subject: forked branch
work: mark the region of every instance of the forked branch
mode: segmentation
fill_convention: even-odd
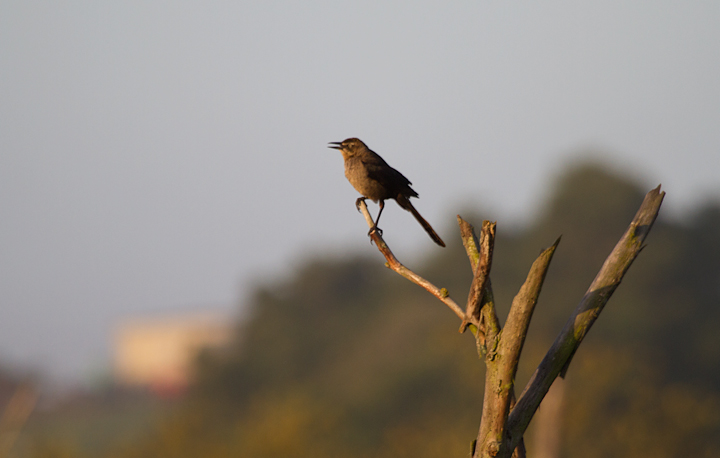
[[[524,457],[523,434],[543,398],[557,376],[564,376],[576,350],[634,260],[643,248],[643,244],[657,216],[665,193],[658,187],[648,193],[629,227],[603,265],[584,297],[547,353],[516,403],[514,388],[514,379],[532,315],[549,265],[560,239],[541,253],[532,266],[526,280],[512,303],[505,328],[501,329],[495,308],[490,278],[495,231],[495,224],[485,220],[479,241],[471,225],[458,216],[462,239],[472,267],[474,275],[465,311],[451,298],[445,288],[439,288],[401,264],[393,254],[376,229],[370,233],[372,240],[387,260],[387,266],[409,280],[421,286],[443,302],[462,320],[460,332],[469,327],[475,336],[479,354],[487,366],[481,425],[473,452],[473,457]],[[359,206],[370,228],[375,227],[364,201]]]
[[[508,430],[511,447],[519,441],[543,398],[558,375],[564,376],[570,363],[572,357],[592,325],[619,284],[632,263],[644,247],[644,242],[656,219],[665,194],[659,186],[648,193],[628,228],[606,260],[586,293],[531,378],[508,418]]]

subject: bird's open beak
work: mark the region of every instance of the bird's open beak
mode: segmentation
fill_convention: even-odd
[[[329,143],[330,146],[327,147],[340,150],[342,149],[342,142],[329,142]]]

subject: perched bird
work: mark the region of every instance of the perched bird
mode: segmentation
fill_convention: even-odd
[[[370,232],[376,229],[382,212],[384,208],[384,200],[393,199],[404,209],[410,211],[430,236],[434,242],[443,247],[444,243],[431,226],[416,210],[409,199],[419,195],[410,187],[412,183],[398,171],[390,166],[377,154],[371,150],[360,140],[356,138],[350,138],[340,142],[331,142],[329,147],[340,150],[343,156],[345,169],[345,176],[355,189],[363,196],[356,200],[356,206],[366,199],[370,199],[375,202],[379,202],[379,213]]]

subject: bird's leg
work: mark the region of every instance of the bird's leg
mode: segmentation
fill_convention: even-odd
[[[384,200],[380,200],[379,203],[379,212],[377,217],[375,220],[375,227],[377,227],[377,225],[379,222],[380,217],[382,212],[384,208]]]
[[[384,208],[384,200],[379,200],[379,207],[380,207],[378,215],[374,222],[374,223],[373,227],[369,230],[368,235],[372,234],[374,232],[372,231],[377,231],[381,236],[382,234],[382,230],[378,227],[378,223],[382,212]]]

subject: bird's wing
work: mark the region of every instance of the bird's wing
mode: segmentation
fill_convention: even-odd
[[[398,171],[390,166],[377,154],[372,155],[361,159],[370,178],[378,181],[381,183],[392,183],[401,188],[405,188],[410,189],[411,182],[403,175]],[[415,191],[409,190],[413,193]]]

